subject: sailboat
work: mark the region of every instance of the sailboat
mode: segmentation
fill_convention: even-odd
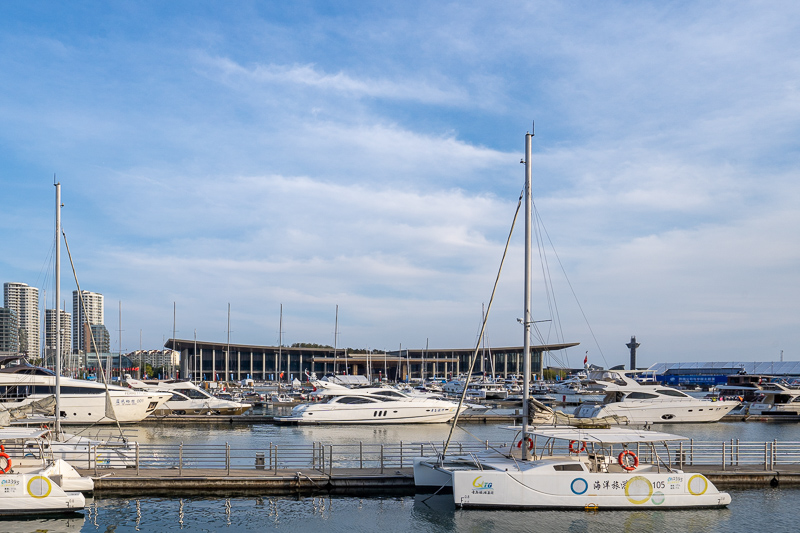
[[[0,358],[0,409],[10,409],[26,405],[56,395],[55,430],[58,435],[62,424],[113,424],[138,422],[151,414],[171,397],[169,393],[137,391],[118,386],[61,376],[61,321],[57,308],[56,317],[56,348],[55,367],[53,371],[29,364],[22,356],[9,356]],[[56,309],[60,300],[61,195],[60,183],[57,183],[56,228],[56,261],[55,270],[56,292]],[[78,293],[82,295],[78,284]]]
[[[446,456],[447,445],[438,457],[418,457],[414,459],[415,486],[434,490],[451,489],[455,506],[466,508],[563,509],[629,509],[705,508],[726,507],[731,501],[730,495],[719,491],[703,474],[686,472],[670,465],[669,445],[684,438],[671,434],[623,428],[529,427],[529,383],[531,372],[530,342],[531,248],[532,203],[531,186],[531,133],[527,133],[525,145],[525,204],[526,208],[524,304],[523,423],[510,447],[466,456]],[[667,452],[658,454],[661,444]]]

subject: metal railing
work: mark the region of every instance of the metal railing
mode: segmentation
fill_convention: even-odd
[[[160,444],[98,445],[82,450],[61,453],[61,457],[77,467],[98,471],[111,468],[127,468],[136,470],[169,469],[182,476],[184,470],[191,470],[195,476],[198,470],[224,472],[252,469],[276,472],[283,470],[311,469],[326,473],[341,468],[377,470],[383,473],[389,470],[413,466],[414,458],[422,456],[432,457],[441,452],[444,443],[406,443],[379,444],[358,442],[351,444],[283,444],[271,443],[263,447],[233,447],[229,444]],[[650,447],[639,444],[628,448],[635,452],[641,462],[669,464],[680,469],[691,466],[716,467],[722,470],[739,468],[773,470],[781,465],[800,465],[800,441],[743,442],[736,440],[717,442],[689,440],[655,447],[656,457]],[[449,455],[468,455],[493,450],[505,453],[512,451],[519,455],[520,451],[517,443],[480,441],[450,443]],[[532,452],[539,456],[569,454],[568,443],[550,443],[535,445]],[[625,449],[620,444],[603,450],[614,457]],[[591,445],[586,450],[592,452]]]

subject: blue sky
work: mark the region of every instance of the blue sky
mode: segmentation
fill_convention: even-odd
[[[791,2],[350,2],[192,2],[11,2],[0,4],[0,183],[3,211],[0,221],[0,278],[45,288],[52,308],[53,173],[63,185],[63,222],[82,288],[103,293],[113,349],[118,349],[118,307],[122,301],[122,349],[157,348],[171,335],[175,301],[178,337],[224,342],[230,302],[232,343],[276,344],[283,303],[283,341],[333,344],[335,309],[339,306],[339,346],[382,349],[474,346],[523,180],[524,134],[536,120],[533,165],[535,203],[559,257],[546,256],[560,321],[542,324],[542,342],[578,341],[582,345],[550,361],[579,367],[587,350],[590,362],[606,366],[628,362],[625,343],[636,334],[643,366],[660,361],[769,360],[800,358],[800,181],[797,168],[800,142],[800,6]],[[522,345],[522,225],[518,226],[487,328],[490,346]],[[541,279],[534,278],[534,320],[553,316]],[[62,279],[66,300],[75,286],[65,255]]]

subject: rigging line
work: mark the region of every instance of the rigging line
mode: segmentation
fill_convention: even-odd
[[[551,239],[544,225],[542,223],[542,228],[552,248],[559,265],[563,273],[574,298],[580,310],[586,324],[597,347],[607,367],[608,363],[590,324],[569,278]]]
[[[113,418],[122,437],[125,438],[113,407],[110,396],[107,379],[105,373],[100,364],[100,359],[94,336],[90,326],[89,331],[91,344],[94,349],[98,364],[99,370],[98,374],[102,374],[105,387],[106,398],[107,406],[111,408],[112,413],[115,414]],[[80,301],[78,319],[80,323],[80,308],[86,313],[86,307],[83,294],[81,290],[73,260],[70,250],[65,232],[62,224],[62,234],[75,280]],[[120,352],[120,366],[121,364],[121,350]],[[111,354],[107,354],[111,358]]]
[[[441,457],[445,456],[458,420],[463,403],[466,396],[468,383],[471,377],[475,362],[480,349],[480,345],[485,331],[486,325],[498,284],[503,265],[507,255],[510,244],[510,242],[525,192],[524,188],[520,195],[504,250],[493,287],[491,296],[489,300],[478,340],[474,352],[472,356],[462,392],[450,429],[447,440],[444,446]]]
[[[560,318],[560,314],[551,274],[549,263],[544,245],[544,240],[542,237],[542,250],[540,250],[543,260],[543,267],[546,271],[546,279],[549,281],[547,285],[552,292],[552,305],[551,314],[555,323],[551,325],[555,329],[556,337],[562,342],[566,342],[563,330],[563,324]],[[534,220],[539,222],[535,226],[537,229],[537,242],[542,230],[546,232],[543,221],[534,203],[533,202]],[[569,364],[569,354],[568,349],[564,349],[566,363]],[[548,303],[551,301],[548,297]]]
[[[541,238],[540,229],[538,224],[534,224],[533,227],[537,243],[537,248],[540,258],[540,263],[542,270],[543,279],[545,286],[545,293],[549,316],[554,318],[552,296],[553,298],[552,280],[548,275],[548,273],[545,267],[546,263],[546,255],[544,249],[544,244]],[[549,341],[549,334],[545,337],[537,327],[537,331],[541,337],[542,344],[545,344],[548,339]],[[535,210],[535,206],[532,199],[532,204]]]

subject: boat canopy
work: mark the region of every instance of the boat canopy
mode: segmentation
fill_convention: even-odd
[[[602,444],[643,443],[689,440],[685,437],[673,434],[640,429],[618,428],[580,428],[563,426],[565,427],[539,427],[529,428],[528,436],[544,437],[549,439],[572,440]],[[511,426],[507,429],[521,430],[521,426]]]
[[[0,429],[0,441],[17,440],[25,440],[45,437],[50,431],[47,429],[34,428],[18,427],[7,427]]]

